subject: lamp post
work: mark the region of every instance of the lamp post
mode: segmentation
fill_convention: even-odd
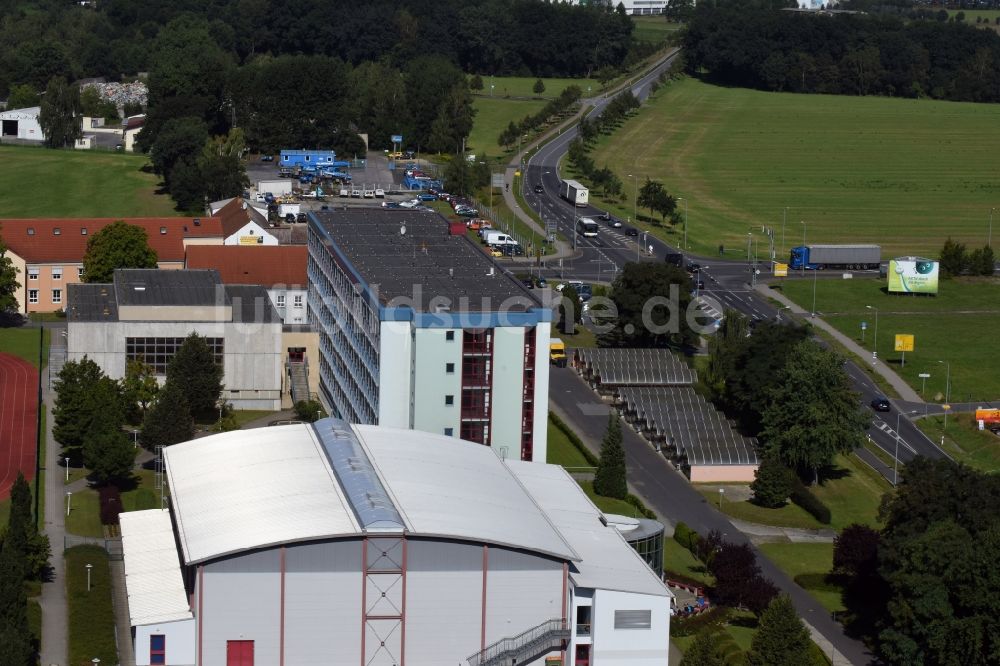
[[[805,221],[799,221],[803,228],[803,241],[802,239],[803,254],[805,251],[804,249],[806,244],[806,232],[807,226]],[[800,259],[801,267],[800,265],[801,272],[801,276],[804,277],[805,265],[804,255]]]
[[[88,563],[85,566],[87,573],[87,591],[89,592],[91,589],[91,575],[92,565]]]
[[[70,514],[71,508],[71,501],[72,491],[66,491],[66,496],[67,500],[66,505],[66,514],[67,518]]]
[[[945,402],[944,409],[945,413],[944,424],[944,430],[947,430],[948,412],[950,409],[950,361],[939,361],[937,362],[946,365],[946,381]]]
[[[688,202],[686,198],[682,197],[678,197],[677,200],[679,201],[683,200],[685,208],[684,222],[683,235],[683,245],[684,249],[688,249],[687,236],[688,209]]]
[[[818,271],[814,271],[813,297],[811,317],[815,319],[816,313],[816,307],[817,287]]]
[[[719,507],[721,511],[722,509],[723,497],[724,497],[725,489],[723,488],[719,488]]]
[[[786,206],[783,210],[782,232],[781,249],[782,254],[784,257],[785,245],[785,228],[787,217],[788,207]]]
[[[629,174],[628,173],[628,177],[633,177],[633,190],[634,196],[633,200],[634,204],[633,217],[634,223],[637,224],[638,222],[637,209],[637,198],[638,194],[637,181],[637,175]]]
[[[66,457],[65,459],[64,457],[66,467],[65,476],[65,480],[68,484],[69,480],[69,476],[70,458]]]
[[[873,341],[873,350],[872,354],[873,358],[873,365],[877,359],[877,344],[878,322],[878,308],[870,305],[865,305],[866,308],[874,311],[875,315],[875,323]]]
[[[895,487],[898,481],[898,451],[900,439],[900,435],[899,430],[902,411],[897,411],[897,420],[896,429],[895,446],[893,474],[893,481],[892,485]],[[908,415],[917,413],[915,409],[907,412]]]

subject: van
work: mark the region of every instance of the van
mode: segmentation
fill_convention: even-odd
[[[489,235],[484,239],[487,245],[494,248],[505,246],[518,246],[519,244],[514,238],[506,234],[494,232],[494,235]]]

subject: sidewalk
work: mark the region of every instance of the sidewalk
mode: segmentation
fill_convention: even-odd
[[[50,540],[52,554],[50,561],[52,579],[42,585],[39,601],[42,618],[42,640],[40,648],[40,663],[44,666],[68,664],[68,643],[67,606],[64,559],[65,515],[65,490],[87,485],[85,479],[75,482],[68,487],[64,484],[64,469],[59,466],[60,448],[52,435],[54,395],[49,388],[48,367],[43,376],[43,402],[47,413],[45,439],[45,458],[41,463],[42,469],[46,470],[46,483],[42,490],[45,494],[45,518],[43,530]]]
[[[925,402],[916,391],[883,362],[871,363],[871,352],[863,348],[853,340],[836,329],[821,318],[808,318],[808,311],[794,303],[782,294],[772,289],[767,284],[758,284],[755,289],[763,295],[779,302],[789,308],[792,313],[806,316],[809,323],[823,330],[829,334],[839,343],[856,356],[861,363],[868,364],[897,391],[902,401],[923,405]]]

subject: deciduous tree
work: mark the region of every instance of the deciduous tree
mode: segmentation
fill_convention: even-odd
[[[7,253],[8,249],[3,239],[2,235],[0,235],[0,313],[18,310],[18,303],[16,295],[21,285],[18,279],[18,269],[14,266],[13,261]]]
[[[670,346],[685,347],[694,343],[698,337],[688,316],[692,297],[690,279],[682,269],[665,263],[643,262],[625,264],[612,285],[610,296],[617,310],[618,316],[611,331],[601,335],[598,340],[601,346],[614,347],[659,347]]]
[[[48,85],[40,105],[40,111],[38,121],[45,138],[45,146],[52,148],[62,148],[73,144],[81,135],[79,112],[80,108],[79,89],[75,86],[69,85],[63,77],[59,76],[53,78]]]
[[[726,661],[720,653],[717,646],[722,640],[720,631],[704,630],[698,633],[681,660],[681,666],[726,666]]]
[[[628,495],[626,469],[626,461],[619,415],[613,409],[609,416],[607,429],[601,445],[599,462],[593,483],[594,491],[599,495],[620,499],[624,499]]]
[[[12,85],[7,100],[7,109],[13,110],[31,107],[40,105],[40,98],[38,93],[30,84]]]
[[[943,246],[939,256],[939,265],[940,271],[943,277],[952,277],[960,275],[968,268],[969,264],[966,248],[964,244],[953,241],[951,237],[948,237]]]
[[[563,333],[569,335],[574,335],[576,331],[576,324],[582,323],[582,301],[576,289],[571,285],[566,285],[561,292],[558,305],[559,317]]]
[[[124,377],[121,381],[121,391],[127,422],[140,424],[148,408],[155,398],[159,390],[159,386],[153,368],[139,359],[127,359],[126,364],[126,372]]]
[[[54,419],[53,436],[66,450],[81,446],[92,425],[94,416],[91,399],[91,391],[105,375],[95,362],[85,356],[79,361],[68,361],[62,367],[54,384],[56,396],[53,412]]]
[[[667,216],[674,212],[676,208],[676,199],[667,192],[662,183],[647,178],[646,182],[642,186],[639,191],[637,202],[639,206],[649,209],[651,212],[660,214],[661,218],[661,222],[665,222]]]
[[[760,617],[759,626],[752,639],[748,659],[753,666],[800,666],[811,663],[811,639],[808,631],[797,614],[790,598],[786,595],[781,595],[774,598]]]
[[[135,225],[131,225],[119,220],[105,227],[89,237],[83,261],[84,271],[84,281],[90,283],[110,283],[113,279],[114,270],[120,268],[157,268],[157,256],[155,251],[148,246],[146,229]]]

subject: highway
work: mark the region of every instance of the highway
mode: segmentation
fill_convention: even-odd
[[[577,132],[572,127],[538,150],[524,166],[524,176],[520,181],[525,202],[549,225],[554,225],[573,245],[575,254],[541,270],[546,277],[609,283],[625,263],[636,261],[663,261],[667,254],[679,250],[641,231],[631,233],[628,224],[616,229],[603,224],[597,238],[585,238],[575,233],[575,222],[580,217],[599,218],[603,211],[592,206],[576,207],[560,197],[558,164]],[[700,495],[649,446],[642,447],[637,434],[628,433],[630,461],[629,480],[654,503],[656,509],[671,520],[684,520],[700,531],[729,527],[731,538],[743,539],[724,517],[706,505]],[[792,316],[763,298],[752,286],[751,264],[744,258],[698,257],[685,253],[685,261],[696,261],[702,265],[696,276],[703,284],[698,293],[708,311],[719,318],[728,308],[760,320],[784,320]],[[867,436],[891,459],[896,456],[901,466],[918,455],[934,458],[948,457],[907,418],[919,406],[893,402],[891,412],[874,414]],[[854,663],[866,663],[870,656],[861,644],[843,634],[841,626],[822,616],[823,611],[817,602],[761,555],[765,573],[791,595],[799,612]],[[570,377],[569,370],[553,370],[551,398],[577,426],[595,430],[591,435],[599,436],[600,424],[577,407],[588,401],[586,386]],[[844,366],[864,406],[882,393],[859,365],[849,359]],[[648,96],[649,86],[670,63],[671,57],[632,85],[633,93],[643,100]],[[892,482],[896,472],[870,451],[859,448],[857,455]],[[608,100],[596,99],[588,118],[601,112]],[[768,264],[760,264],[761,273],[766,272]],[[535,193],[536,185],[541,185],[543,192]]]

